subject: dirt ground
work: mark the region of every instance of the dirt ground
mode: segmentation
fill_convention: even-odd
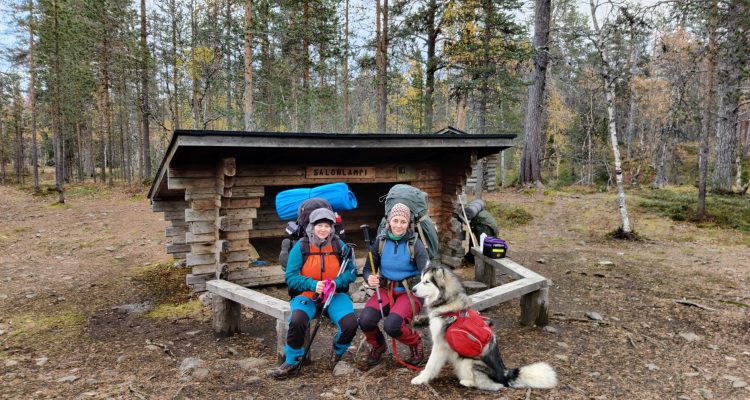
[[[515,300],[485,311],[493,319],[506,364],[514,367],[545,360],[557,370],[560,383],[554,390],[512,390],[490,393],[461,387],[448,366],[430,388],[408,384],[413,374],[390,359],[373,371],[365,371],[366,345],[344,358],[361,372],[335,377],[323,371],[333,327],[325,324],[311,364],[295,379],[279,382],[266,378],[265,371],[276,364],[274,320],[245,310],[241,335],[219,340],[212,335],[210,311],[195,300],[163,313],[130,311],[119,306],[158,302],[159,294],[144,284],[143,275],[156,263],[167,263],[162,234],[166,224],[141,196],[111,192],[71,197],[65,206],[53,205],[53,197],[35,197],[13,188],[0,188],[0,398],[250,399],[325,398],[372,399],[492,398],[525,399],[750,399],[750,286],[750,233],[678,223],[631,209],[635,229],[648,239],[643,242],[622,242],[605,238],[619,223],[614,196],[606,194],[542,193],[529,194],[507,191],[489,196],[526,209],[535,217],[528,225],[503,230],[512,259],[551,279],[551,329],[522,327],[518,323],[520,308]],[[203,363],[183,372],[179,367],[198,357]],[[586,319],[587,311],[602,315],[599,322]],[[675,303],[684,298],[705,308]],[[458,272],[469,277],[473,272],[466,267]],[[353,344],[362,342],[359,333]]]

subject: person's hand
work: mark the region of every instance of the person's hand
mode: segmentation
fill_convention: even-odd
[[[380,283],[380,280],[378,276],[374,274],[371,274],[368,278],[368,285],[372,287],[379,287]]]
[[[322,295],[324,287],[325,283],[324,281],[318,281],[316,285],[315,292]]]

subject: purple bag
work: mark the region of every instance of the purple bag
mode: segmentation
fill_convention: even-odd
[[[483,247],[483,255],[487,256],[490,258],[502,258],[506,257],[507,252],[508,248],[506,242],[502,239],[494,237],[489,236],[485,237]]]

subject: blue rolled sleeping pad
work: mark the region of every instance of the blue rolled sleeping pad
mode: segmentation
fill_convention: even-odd
[[[275,200],[276,212],[280,219],[285,220],[296,220],[299,205],[304,201],[310,198],[319,197],[326,199],[330,204],[334,211],[347,211],[357,208],[357,200],[355,196],[349,189],[348,185],[342,182],[338,182],[319,186],[312,188],[298,188],[286,190],[278,193]]]

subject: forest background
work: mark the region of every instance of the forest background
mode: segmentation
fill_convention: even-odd
[[[58,201],[64,202],[64,185],[89,180],[139,186],[149,182],[175,128],[192,129],[371,133],[376,132],[431,133],[449,125],[473,133],[517,133],[518,145],[501,156],[498,178],[501,184],[537,182],[553,186],[580,184],[605,190],[617,186],[624,232],[631,232],[624,197],[625,187],[689,184],[698,187],[696,218],[705,217],[705,192],[745,194],[750,183],[747,160],[750,125],[748,70],[750,23],[748,0],[636,2],[621,1],[401,0],[366,2],[342,0],[169,0],[157,2],[118,0],[6,0],[0,87],[0,182],[30,185],[37,191],[46,189],[38,168],[53,168]]]

